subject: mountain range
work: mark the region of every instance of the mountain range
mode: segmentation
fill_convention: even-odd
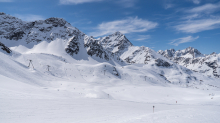
[[[5,66],[7,61],[13,61],[13,64],[6,64],[12,67],[10,68],[16,70],[22,66],[22,69],[29,69],[31,60],[34,64],[34,71],[33,76],[45,76],[41,79],[48,79],[47,74],[49,74],[55,79],[69,79],[74,80],[75,78],[70,75],[72,77],[67,77],[66,71],[68,67],[72,67],[73,63],[76,67],[74,69],[78,70],[78,76],[89,76],[89,67],[86,69],[79,70],[82,65],[93,65],[93,73],[91,73],[93,79],[88,80],[83,77],[80,79],[93,82],[101,81],[100,74],[96,72],[98,70],[102,72],[108,72],[112,75],[108,81],[112,81],[112,79],[122,80],[137,81],[134,79],[138,77],[145,82],[147,77],[152,83],[164,83],[181,84],[184,86],[189,86],[189,84],[200,84],[203,82],[214,82],[219,81],[220,75],[220,54],[213,53],[208,55],[203,54],[195,48],[190,47],[183,50],[178,50],[172,49],[163,51],[161,50],[157,52],[145,46],[135,46],[127,39],[125,35],[120,32],[116,32],[108,36],[102,37],[97,39],[84,33],[63,19],[61,18],[49,18],[45,20],[38,20],[31,22],[26,22],[4,13],[0,13],[0,46],[2,54],[0,54],[4,60]],[[3,66],[1,66],[2,70],[0,72],[2,74],[17,79],[15,74],[12,69],[6,74]],[[32,78],[28,77],[23,81],[28,81]],[[51,67],[50,73],[44,71],[50,68]],[[126,71],[133,73],[127,76]],[[25,76],[26,72],[22,72]],[[50,62],[45,60],[50,59]],[[83,73],[84,70],[87,74]],[[55,59],[52,62],[51,59]],[[120,70],[124,68],[126,70]]]

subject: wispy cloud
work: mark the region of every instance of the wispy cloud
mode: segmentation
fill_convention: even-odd
[[[183,43],[192,42],[199,38],[199,36],[195,37],[189,36],[185,37],[184,37],[172,40],[169,44],[177,46]]]
[[[132,17],[125,19],[121,20],[117,20],[109,22],[104,22],[100,24],[96,27],[96,32],[93,32],[89,34],[96,37],[101,36],[111,34],[117,31],[119,31],[123,33],[124,34],[138,32],[145,32],[155,28],[158,26],[158,23],[149,21],[148,20],[144,20],[137,17],[133,18]]]
[[[122,6],[126,8],[134,7],[136,2],[139,0],[118,0],[117,3]]]
[[[164,7],[166,9],[172,8],[176,5],[172,4],[165,4]]]
[[[200,15],[198,14],[192,14],[185,16],[180,19],[185,19],[189,20],[194,19],[200,17]]]
[[[138,41],[143,41],[151,38],[151,36],[149,35],[137,35],[139,36],[135,39]]]
[[[201,0],[193,0],[191,1],[195,4],[200,4]]]
[[[210,3],[197,7],[193,8],[189,10],[187,10],[187,12],[192,13],[211,13],[216,11],[220,9],[220,2],[219,2],[215,4],[210,4]]]
[[[74,4],[74,5],[87,3],[96,2],[108,1],[109,0],[59,0],[60,4],[65,5],[69,5]],[[136,2],[139,0],[116,0],[118,1],[113,1],[114,3],[118,3],[117,4],[126,8],[134,7]],[[109,2],[113,2],[110,0],[109,1]]]
[[[220,28],[220,18],[217,13],[218,10],[220,10],[220,2],[215,3],[217,4],[212,4],[210,3],[196,7],[192,8],[193,9],[184,10],[184,12],[186,12],[182,18],[181,16],[182,21],[181,22],[177,22],[175,26],[173,27],[177,30],[181,32],[190,33],[196,33],[208,30],[212,30],[218,28]],[[198,0],[200,1],[202,0]]]
[[[182,32],[189,33],[195,33],[204,31],[208,30],[217,29],[215,28],[220,28],[220,18],[215,18],[213,19],[205,19],[195,20],[191,20],[183,22],[180,24],[175,26],[175,29]]]
[[[67,4],[65,5],[70,4],[80,4],[94,2],[99,2],[104,0],[60,0],[60,4]]]
[[[45,18],[44,17],[40,15],[26,14],[23,15],[19,14],[15,14],[14,16],[24,21],[29,21],[27,22],[38,20],[44,20]]]
[[[13,0],[0,0],[0,2],[13,2]]]

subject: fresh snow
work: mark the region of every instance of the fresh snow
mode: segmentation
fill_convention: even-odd
[[[2,123],[11,123],[15,122],[22,123],[24,122],[35,123],[43,122],[48,123],[57,123],[61,122],[70,123],[111,123],[115,122],[122,123],[134,123],[159,122],[163,123],[182,122],[203,123],[207,122],[218,123],[220,114],[219,101],[220,103],[219,89],[208,85],[208,83],[219,87],[218,80],[206,78],[201,78],[205,81],[201,85],[197,83],[186,86],[186,84],[171,84],[158,75],[154,69],[160,69],[147,65],[142,65],[114,66],[108,63],[103,63],[84,61],[77,61],[67,55],[59,56],[48,54],[43,50],[35,50],[35,48],[29,50],[19,47],[22,54],[17,53],[12,56],[1,53],[0,92],[0,118]],[[34,67],[27,68],[28,59],[32,59]],[[116,76],[114,69],[116,67],[119,76]],[[168,70],[171,78],[175,74]],[[47,65],[50,65],[50,71],[47,70]],[[165,73],[167,68],[163,68]],[[155,106],[154,112],[152,107]]]
[[[212,68],[218,73],[219,71],[219,54],[202,55],[200,52],[192,48],[180,51],[171,50],[157,52],[147,47],[141,47],[133,46],[131,42],[122,34],[118,32],[102,38],[96,39],[88,36],[62,19],[58,18],[53,18],[32,22],[25,22],[21,20],[0,12],[0,22],[4,22],[0,27],[1,31],[0,62],[0,123],[104,123],[203,123],[219,123],[220,107],[220,78],[206,75],[214,74]],[[185,67],[182,60],[178,64],[172,59],[178,57],[192,60]],[[201,68],[199,64],[189,64],[196,59],[205,60],[211,64],[205,63]],[[195,71],[198,67],[201,71],[205,70],[205,75]],[[14,27],[18,30],[9,30]],[[185,59],[184,63],[188,63]],[[192,52],[194,56],[192,59]]]

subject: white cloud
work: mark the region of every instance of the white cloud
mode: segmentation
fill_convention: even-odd
[[[177,46],[183,43],[192,42],[199,38],[199,36],[195,37],[189,36],[185,37],[184,37],[172,40],[173,41],[169,43],[172,45],[173,45]]]
[[[146,40],[151,38],[151,36],[149,35],[138,35],[137,39],[135,40],[140,41]]]
[[[175,6],[174,4],[166,4],[164,5],[165,9],[167,9],[171,8]]]
[[[194,4],[200,4],[201,0],[192,0]]]
[[[109,22],[104,22],[98,25],[96,28],[97,31],[89,34],[95,37],[111,34],[117,31],[119,31],[124,34],[138,32],[145,32],[152,29],[156,28],[158,25],[158,23],[149,21],[147,20],[140,19],[137,17],[133,18],[132,17],[125,19],[121,20],[117,20]]]
[[[15,14],[14,16],[24,21],[29,21],[27,22],[38,20],[44,20],[45,18],[43,16],[30,14],[20,15],[22,14]]]
[[[0,2],[13,2],[13,0],[0,0]]]
[[[92,2],[99,2],[104,0],[60,0],[60,3],[63,4],[80,4]]]
[[[201,16],[202,15],[196,14],[192,14],[187,16],[182,17],[182,19],[186,19],[189,20],[197,18]]]
[[[136,2],[138,1],[136,0],[119,0],[116,2],[120,5],[125,7],[126,8],[134,7]]]
[[[187,12],[192,13],[211,13],[216,11],[220,9],[220,2],[215,4],[209,4],[211,3],[207,4],[197,7],[193,8],[189,10],[187,10]]]
[[[220,28],[220,18],[216,18],[212,19],[206,19],[196,20],[192,20],[186,21],[180,24],[175,26],[175,29],[182,32],[191,33],[195,33],[203,31],[210,30],[218,28]]]
[[[59,0],[60,4],[67,5],[72,4],[76,4],[74,5],[79,4],[87,3],[96,2],[106,1],[113,2],[110,0]],[[116,1],[112,1],[115,3],[119,4],[121,6],[126,7],[124,8],[134,7],[136,2],[138,1],[136,0],[118,0]]]

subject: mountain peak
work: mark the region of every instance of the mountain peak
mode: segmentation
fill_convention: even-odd
[[[119,31],[117,31],[113,34],[118,35],[125,35],[123,34]]]
[[[99,43],[100,41],[100,43],[104,48],[105,49],[111,52],[115,53],[120,54],[127,50],[128,48],[129,47],[134,45],[127,39],[125,35],[118,31],[108,36],[101,38],[100,39]]]
[[[0,11],[0,15],[7,15],[5,13],[1,12]]]
[[[192,47],[188,47],[188,48],[185,49],[187,50],[194,50],[196,49]]]
[[[119,31],[116,31],[116,32],[108,36],[124,36],[125,38],[125,35]]]
[[[59,26],[64,26],[67,22],[69,24],[67,21],[62,18],[58,18],[52,17],[47,19],[44,21],[48,24],[54,24],[52,25],[56,27]]]
[[[192,47],[189,47],[185,49],[185,52],[188,53],[192,54],[195,53],[197,55],[201,55],[201,53],[196,49]]]
[[[31,48],[36,44],[40,43],[41,41],[45,41],[50,42],[56,39],[56,38],[60,38],[65,40],[69,40],[72,36],[79,35],[83,35],[83,33],[76,28],[72,27],[67,21],[62,18],[58,18],[52,17],[45,20],[38,20],[30,22],[22,21],[22,20],[10,15],[4,14],[6,13],[1,13],[0,16],[1,25],[0,30],[0,38],[4,38],[8,40],[13,40],[9,42],[1,42],[4,43],[10,47],[12,47],[18,44],[18,42],[14,43],[12,42],[15,41],[19,41],[24,45],[29,48]]]
[[[170,48],[170,51],[175,52],[176,50],[172,48],[171,50]]]

